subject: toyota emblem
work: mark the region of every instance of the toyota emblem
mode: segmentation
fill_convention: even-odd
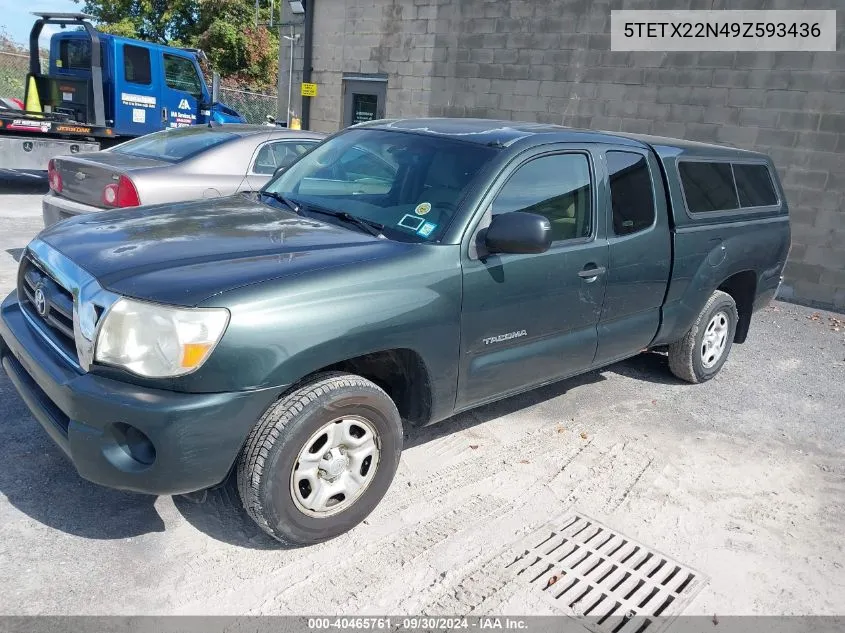
[[[47,313],[47,303],[43,288],[40,284],[34,289],[34,301],[36,310],[41,317],[46,317]]]

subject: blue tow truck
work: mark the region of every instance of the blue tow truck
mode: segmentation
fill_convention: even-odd
[[[200,50],[171,47],[103,33],[96,30],[85,13],[39,13],[30,34],[30,67],[27,75],[23,109],[0,107],[0,169],[27,170],[46,170],[49,159],[56,156],[96,150],[161,129],[213,122],[246,122],[238,112],[218,102],[216,73],[210,91],[198,62],[205,57]],[[47,73],[42,73],[38,40],[45,25],[58,25],[62,30],[51,37]]]

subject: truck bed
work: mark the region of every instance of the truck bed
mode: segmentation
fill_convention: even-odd
[[[660,329],[652,345],[657,346],[677,340],[701,309],[704,301],[714,287],[724,290],[736,297],[740,315],[735,343],[743,343],[747,335],[752,313],[773,299],[781,282],[781,274],[789,252],[791,235],[786,199],[770,158],[762,153],[696,142],[642,135],[620,135],[649,144],[657,157],[662,171],[670,216],[672,255],[672,267],[664,303]],[[709,161],[753,165],[765,165],[772,176],[772,186],[777,196],[775,204],[721,211],[695,212],[689,209],[678,173],[682,161],[701,162]]]

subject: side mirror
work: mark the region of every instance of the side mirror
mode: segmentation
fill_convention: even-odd
[[[212,104],[219,103],[220,78],[220,74],[217,72],[212,72],[212,79],[211,98]]]
[[[511,212],[494,216],[486,232],[484,239],[485,245],[489,253],[527,254],[536,254],[545,252],[550,248],[552,241],[552,234],[550,221],[546,217],[536,214],[521,212]]]
[[[272,178],[273,179],[277,178],[277,177],[285,171],[288,167],[288,165],[282,165],[278,167],[277,167],[274,172]]]

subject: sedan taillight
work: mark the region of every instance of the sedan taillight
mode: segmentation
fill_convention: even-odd
[[[136,188],[131,180],[126,175],[121,175],[117,183],[111,183],[104,188],[102,194],[102,202],[108,206],[121,208],[128,207],[140,206],[140,199]]]
[[[54,159],[50,159],[48,163],[48,180],[50,189],[56,193],[61,193],[63,188],[62,178],[56,166]]]

